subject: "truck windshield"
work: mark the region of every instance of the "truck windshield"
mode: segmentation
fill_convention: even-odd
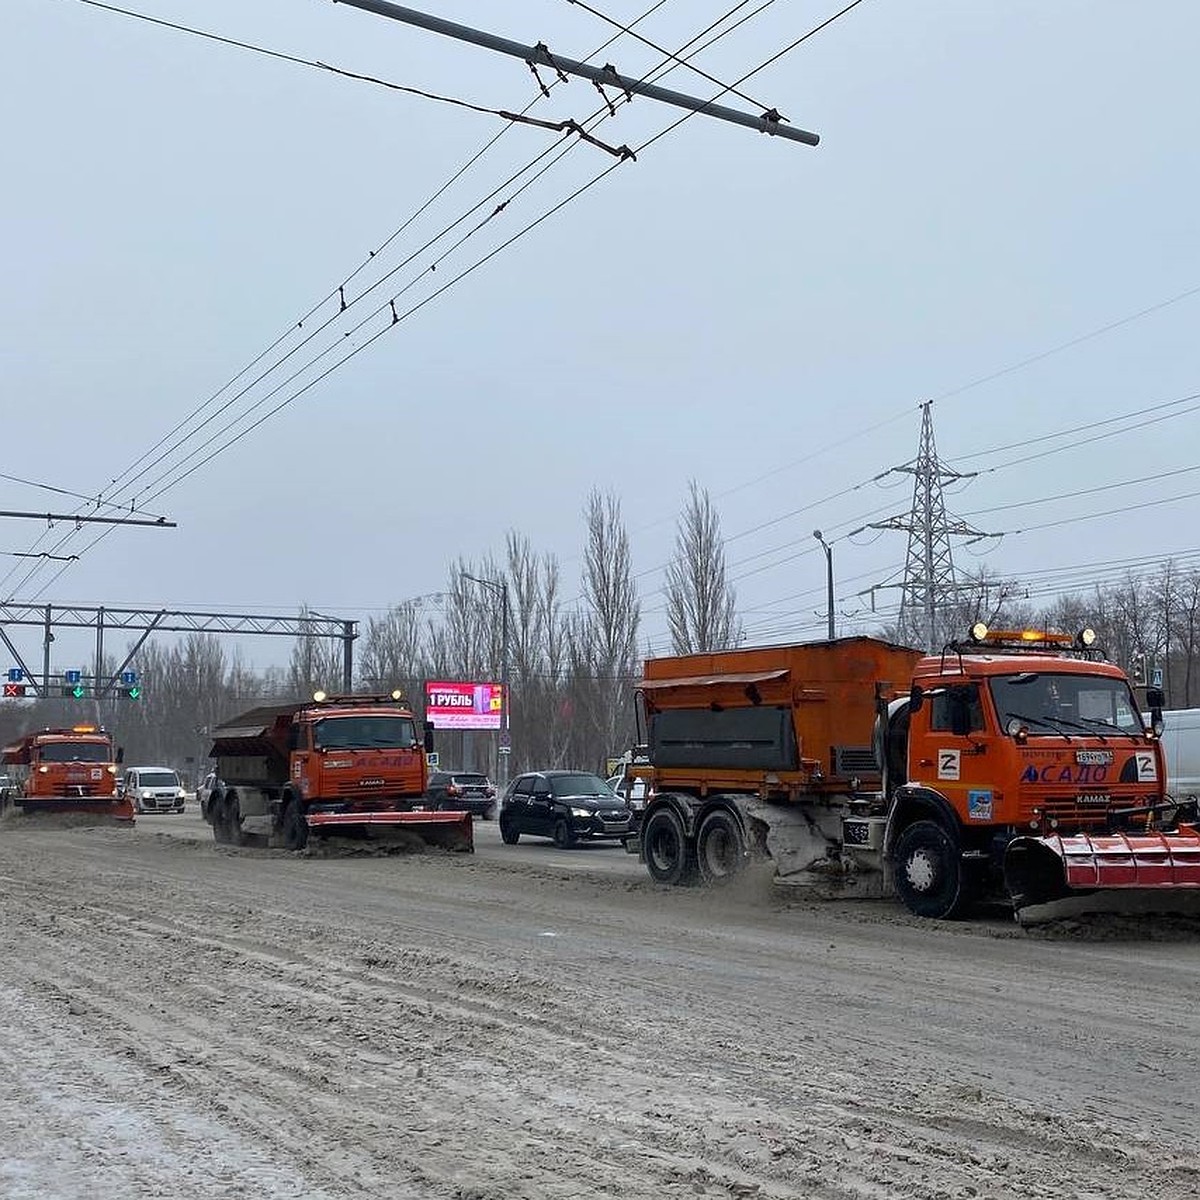
[[[347,716],[326,718],[316,722],[314,726],[314,748],[321,749],[403,748],[408,749],[418,743],[414,720],[406,717],[380,716]]]
[[[1026,672],[990,679],[990,687],[1002,729],[1015,719],[1025,726],[1030,736],[1053,736],[1067,729],[1082,734],[1089,732],[1102,734],[1107,731],[1136,736],[1144,733],[1142,720],[1128,684],[1123,679],[1068,673]]]
[[[38,756],[42,762],[73,762],[106,763],[111,761],[112,756],[111,747],[103,743],[65,742],[42,743],[38,748]]]

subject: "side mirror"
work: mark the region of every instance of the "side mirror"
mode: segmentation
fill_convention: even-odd
[[[1151,710],[1164,708],[1165,703],[1165,693],[1163,689],[1158,687],[1151,687],[1146,690],[1146,701],[1147,705]]]
[[[924,689],[918,684],[913,683],[910,693],[910,706],[909,710],[911,714],[917,713],[923,705],[924,699]]]
[[[117,764],[122,764],[124,760],[124,751],[123,747],[117,747],[115,760]]]
[[[423,747],[426,754],[433,753],[435,748],[434,735],[434,726],[426,724],[423,733]]]

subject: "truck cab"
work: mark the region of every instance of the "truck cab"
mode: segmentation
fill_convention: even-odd
[[[1002,875],[1008,844],[1018,837],[1040,838],[1140,828],[1163,803],[1165,770],[1161,743],[1145,725],[1126,675],[1116,666],[1090,654],[1090,643],[1064,635],[989,630],[977,625],[970,641],[924,659],[915,668],[910,696],[888,711],[887,753],[889,792],[885,852],[892,864],[897,891],[913,911],[932,916],[954,915],[988,884],[990,875]]]

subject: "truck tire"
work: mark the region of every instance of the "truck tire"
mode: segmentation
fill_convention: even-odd
[[[309,831],[299,804],[292,798],[286,803],[281,816],[280,826],[284,848],[293,851],[303,850],[307,843]]]
[[[221,793],[214,793],[209,799],[207,819],[212,829],[215,842],[219,844],[228,844],[228,831],[224,818],[224,801]]]
[[[741,872],[745,862],[745,843],[740,824],[734,814],[726,809],[715,809],[704,817],[700,825],[696,842],[697,863],[700,876],[704,883],[711,886],[719,886],[729,882]]]
[[[938,822],[922,819],[906,827],[898,837],[894,857],[894,873],[896,890],[908,909],[916,915],[934,919],[949,919],[960,915],[969,900],[969,890],[966,885],[961,857],[955,841]]]
[[[689,885],[695,881],[697,867],[695,844],[688,839],[681,817],[670,807],[665,805],[654,811],[644,823],[642,831],[642,853],[649,873],[655,882],[675,886]]]
[[[242,829],[238,801],[236,794],[230,794],[225,799],[217,818],[218,823],[223,826],[225,844],[236,846],[243,846],[248,844],[249,839]]]

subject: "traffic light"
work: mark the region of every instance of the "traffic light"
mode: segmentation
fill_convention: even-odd
[[[87,693],[87,688],[82,682],[64,685],[61,690],[61,694],[65,698],[81,699],[86,697]]]
[[[133,701],[139,700],[142,694],[140,684],[135,683],[131,685],[127,686],[122,689],[123,694],[129,699]]]
[[[26,696],[26,685],[23,683],[5,682],[3,686],[3,698],[19,698]]]

